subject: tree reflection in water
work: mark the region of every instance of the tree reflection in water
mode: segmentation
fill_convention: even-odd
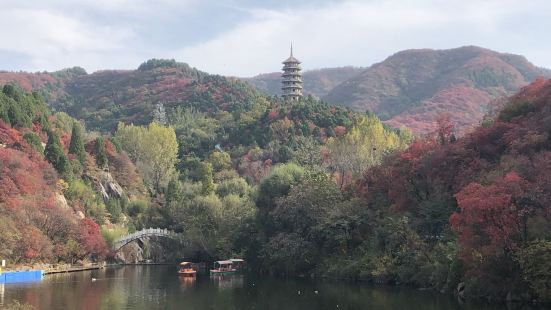
[[[107,309],[111,310],[126,309],[146,310],[161,309],[263,310],[270,309],[302,310],[307,309],[325,310],[337,309],[388,309],[435,310],[439,309],[466,310],[497,309],[501,307],[479,306],[470,304],[460,305],[453,296],[431,292],[423,292],[406,288],[380,287],[357,283],[318,281],[307,279],[278,278],[247,274],[239,274],[211,277],[207,274],[198,274],[196,278],[182,277],[178,275],[176,266],[126,266],[93,271],[46,276],[43,282],[0,286],[0,303],[10,304],[15,300],[33,305],[38,309]]]
[[[219,289],[223,290],[226,289],[230,289],[243,288],[244,286],[244,276],[241,274],[234,274],[232,275],[221,275],[211,276],[211,281],[213,281]]]

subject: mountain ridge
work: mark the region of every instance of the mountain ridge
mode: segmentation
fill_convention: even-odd
[[[313,90],[319,82],[319,76],[327,75],[331,70],[338,71],[348,67],[320,69],[305,72],[303,77],[305,94],[312,94],[333,105],[342,105],[358,111],[370,111],[394,127],[406,126],[419,134],[429,133],[435,129],[437,116],[442,113],[451,113],[459,135],[463,134],[479,123],[486,114],[492,110],[499,99],[509,96],[535,80],[538,76],[551,77],[551,70],[534,66],[524,56],[497,52],[489,49],[470,45],[451,49],[411,49],[400,51],[371,66],[362,68],[351,67],[355,70],[346,78],[333,80],[336,84],[325,84],[323,91]],[[251,78],[243,79],[268,94],[277,95],[280,91],[280,74],[276,72],[258,75]],[[341,78],[346,74],[340,73]]]
[[[323,99],[333,104],[341,104],[356,110],[370,110],[393,126],[406,126],[418,133],[427,133],[434,130],[436,119],[440,113],[450,113],[460,133],[464,133],[478,123],[488,110],[488,106],[494,100],[514,93],[540,76],[545,76],[548,72],[533,65],[523,56],[502,53],[474,46],[465,46],[459,48],[443,50],[425,49],[412,49],[398,52],[381,62],[371,66],[355,77],[343,82],[328,93]]]
[[[437,117],[443,113],[449,113],[459,135],[463,134],[479,123],[485,115],[498,108],[499,98],[511,95],[540,76],[551,77],[551,70],[536,67],[523,56],[497,52],[474,45],[445,50],[425,49],[411,49],[398,52],[378,63],[366,68],[348,66],[304,71],[304,93],[321,99],[333,105],[341,105],[359,111],[371,111],[392,127],[408,127],[418,134],[426,134],[435,130]],[[264,95],[278,95],[280,90],[280,73],[276,72],[258,75],[251,78],[235,78],[209,74],[174,60],[150,59],[134,70],[102,70],[90,73],[81,68],[75,67],[50,73],[0,72],[0,84],[16,83],[27,91],[39,91],[53,110],[66,111],[91,125],[92,129],[105,128],[112,130],[123,114],[124,121],[145,125],[151,120],[156,102],[174,106],[186,102],[203,111],[216,110],[223,106],[251,101]]]
[[[183,103],[204,112],[219,110],[228,105],[239,104],[247,105],[261,94],[255,88],[237,79],[208,74],[184,63],[179,63],[172,60],[152,59],[145,62],[136,70],[102,70],[87,74],[82,68],[71,68],[49,73],[40,73],[12,72],[0,73],[0,84],[16,83],[26,91],[38,91],[54,111],[64,111],[76,118],[85,121],[88,128],[96,130],[113,130],[119,121],[141,125],[148,124],[153,118],[157,104],[162,104],[168,107],[175,107]]]

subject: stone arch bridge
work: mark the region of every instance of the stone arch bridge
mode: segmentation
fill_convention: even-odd
[[[154,228],[147,228],[121,237],[115,240],[113,245],[113,249],[115,252],[119,251],[122,247],[131,242],[138,239],[145,237],[163,237],[168,238],[179,241],[188,246],[188,242],[184,240],[183,235],[166,229]]]

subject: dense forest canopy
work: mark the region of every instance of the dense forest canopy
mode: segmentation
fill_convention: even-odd
[[[148,227],[168,228],[189,237],[190,245],[184,254],[191,260],[201,261],[243,256],[253,269],[277,274],[334,276],[452,291],[463,286],[467,295],[503,299],[507,294],[549,300],[551,294],[545,280],[549,279],[550,219],[549,163],[551,158],[551,82],[541,79],[514,95],[495,118],[487,118],[481,127],[458,139],[449,114],[438,115],[436,130],[425,137],[415,137],[409,130],[387,127],[374,115],[331,106],[310,96],[293,103],[262,95],[240,81],[206,74],[172,61],[150,60],[132,72],[107,71],[89,75],[78,69],[64,73],[77,76],[67,90],[88,78],[97,82],[61,105],[54,106],[67,112],[52,112],[39,93],[28,93],[14,85],[5,85],[0,96],[0,219],[3,256],[17,262],[50,261],[72,262],[109,256],[109,246],[117,236]],[[111,98],[102,80],[108,76],[116,85],[127,85],[126,91]],[[186,83],[174,85],[174,76],[186,76]]]

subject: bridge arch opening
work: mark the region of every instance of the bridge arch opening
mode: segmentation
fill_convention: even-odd
[[[120,237],[114,241],[112,249],[114,252],[118,252],[121,248],[133,241],[146,237],[163,237],[171,239],[180,241],[183,239],[183,235],[179,234],[167,229],[155,228],[148,228]]]

